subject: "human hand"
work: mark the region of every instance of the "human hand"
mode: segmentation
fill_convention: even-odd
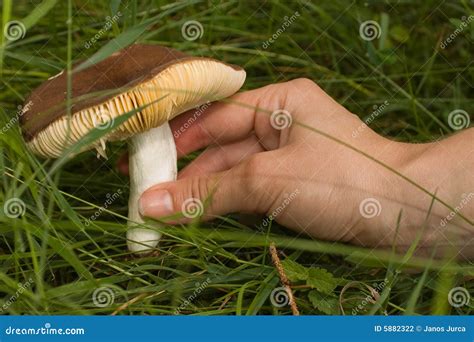
[[[306,79],[298,79],[285,83],[272,85],[235,95],[227,103],[214,103],[199,117],[192,111],[179,116],[170,123],[175,136],[179,157],[208,146],[205,151],[178,174],[178,181],[159,184],[147,190],[140,199],[141,215],[160,219],[181,211],[186,200],[195,199],[208,204],[203,215],[207,219],[233,212],[245,212],[265,214],[285,226],[320,239],[349,242],[360,245],[375,247],[391,246],[398,223],[396,246],[404,250],[412,243],[426,222],[430,228],[421,234],[420,246],[429,250],[434,244],[445,244],[445,234],[434,231],[441,219],[449,213],[449,209],[437,202],[429,209],[432,197],[398,175],[393,170],[407,176],[449,202],[456,204],[461,192],[451,186],[441,186],[436,176],[425,173],[436,160],[432,157],[433,144],[404,144],[381,137],[370,129],[357,117],[336,102],[313,82]],[[270,114],[277,110],[284,110],[278,120]],[[292,124],[284,127],[290,117]]]

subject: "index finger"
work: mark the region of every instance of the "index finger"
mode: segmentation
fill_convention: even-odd
[[[266,130],[265,125],[268,125],[268,130],[272,131],[268,118],[269,114],[265,113],[265,106],[269,106],[271,102],[280,102],[278,88],[274,85],[270,85],[265,87],[236,94],[224,102],[217,102],[204,105],[197,109],[191,110],[177,117],[170,122],[171,129],[173,133],[179,157],[207,146],[211,144],[225,144],[241,140],[250,135],[256,128],[257,122],[261,121],[263,125],[259,125],[259,130]],[[264,115],[266,124],[262,120],[258,120],[259,114]]]

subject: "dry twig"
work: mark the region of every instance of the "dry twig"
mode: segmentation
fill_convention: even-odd
[[[295,301],[292,289],[288,278],[285,273],[278,254],[275,244],[271,243],[269,247],[271,257],[274,265],[279,275],[281,283],[282,283],[287,293],[289,300],[289,304],[291,308],[293,315],[300,315],[299,310]]]

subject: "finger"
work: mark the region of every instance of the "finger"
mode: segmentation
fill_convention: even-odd
[[[222,146],[214,146],[206,150],[178,174],[178,179],[189,177],[199,176],[222,171],[227,170],[231,168],[255,154],[264,151],[255,135],[251,135],[250,137],[242,141]]]
[[[210,218],[232,212],[247,212],[262,213],[266,212],[272,200],[267,197],[271,196],[266,190],[266,177],[258,177],[259,158],[255,155],[244,162],[227,171],[205,175],[183,178],[173,182],[162,183],[151,188],[144,192],[140,199],[140,211],[143,216],[166,220],[167,217],[181,213],[184,221],[189,220],[201,215],[205,218]],[[171,221],[176,222],[176,217]]]
[[[272,127],[269,119],[272,111],[285,108],[286,92],[290,89],[294,89],[289,86],[290,82],[282,84],[275,84],[235,95],[223,102],[210,103],[204,110],[199,109],[190,111],[175,118],[170,123],[177,146],[178,156],[182,156],[212,144],[226,144],[244,139],[254,130],[258,137],[262,139],[262,145],[269,149],[277,148],[280,132]]]

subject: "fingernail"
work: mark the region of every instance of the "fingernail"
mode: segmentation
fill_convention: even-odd
[[[139,209],[142,216],[151,217],[161,217],[171,215],[173,212],[173,203],[172,198],[169,192],[165,190],[155,190],[146,192],[142,195],[139,201]]]

